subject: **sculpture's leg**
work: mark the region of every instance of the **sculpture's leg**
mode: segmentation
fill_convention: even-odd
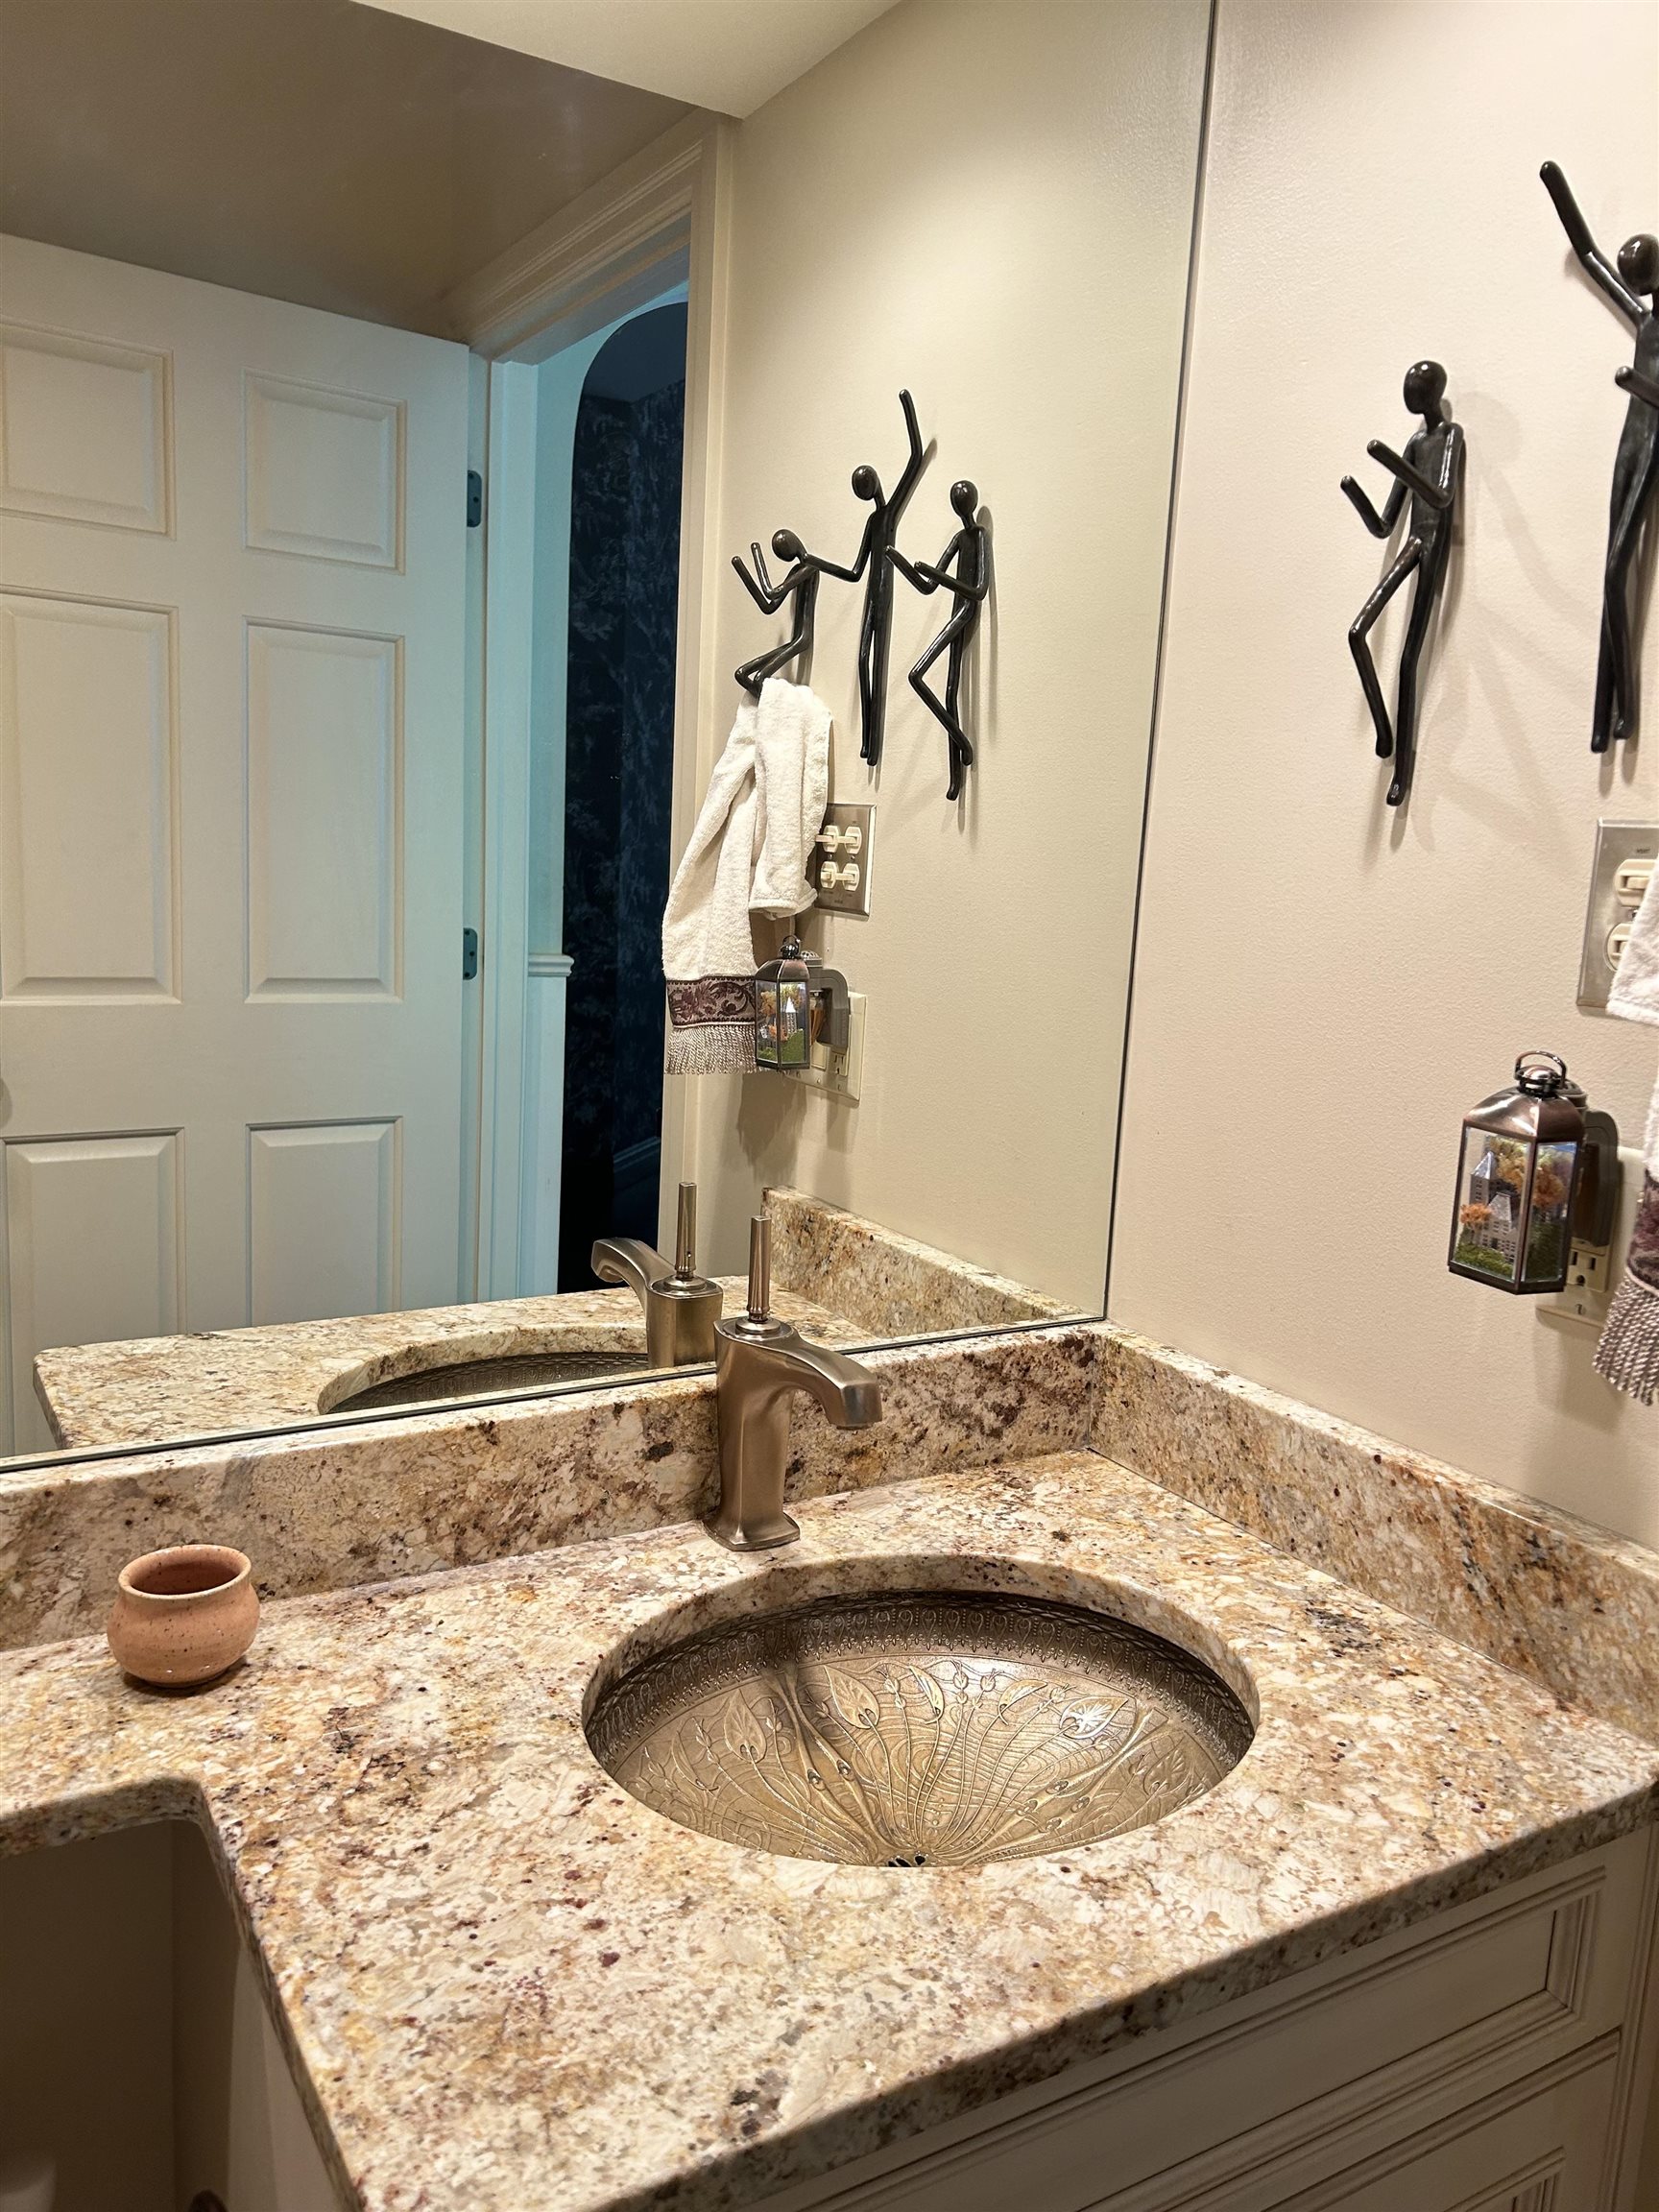
[[[1591,752],[1599,754],[1606,751],[1610,742],[1617,705],[1614,655],[1605,615],[1605,587],[1603,609],[1599,628],[1599,649],[1592,722]]]
[[[877,722],[875,670],[876,624],[873,599],[867,597],[861,628],[858,660],[858,675],[861,731],[860,757],[873,765],[878,761],[881,733]]]
[[[1379,757],[1388,757],[1393,750],[1393,738],[1385,704],[1368,643],[1368,635],[1390,599],[1422,561],[1422,541],[1410,537],[1364,604],[1349,630],[1348,640],[1377,733],[1376,751]]]
[[[974,752],[962,718],[959,703],[962,674],[972,623],[968,616],[960,633],[950,643],[945,700],[951,751],[951,771],[947,796],[953,799],[958,795],[964,771],[974,763]]]
[[[951,617],[910,670],[909,684],[945,730],[948,741],[950,767],[947,798],[953,800],[960,794],[963,768],[972,764],[974,753],[956,713],[956,696],[960,674],[959,656],[955,650],[975,611],[969,607]],[[948,649],[952,655],[947,685],[947,698],[943,703],[924,681],[928,670]]]
[[[1607,711],[1603,711],[1603,672],[1599,663],[1596,721],[1593,729],[1592,751],[1604,751],[1611,738],[1623,739],[1633,733],[1636,719],[1636,682],[1628,578],[1641,541],[1645,511],[1659,480],[1659,452],[1650,441],[1648,452],[1631,457],[1638,465],[1617,469],[1604,584],[1601,658],[1606,663]]]
[[[1418,676],[1420,659],[1429,630],[1435,595],[1425,573],[1419,577],[1400,661],[1398,705],[1395,722],[1395,770],[1385,801],[1390,806],[1402,804],[1410,789],[1414,768],[1416,734]]]

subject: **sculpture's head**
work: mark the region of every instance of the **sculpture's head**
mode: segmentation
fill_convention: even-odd
[[[862,500],[876,502],[881,498],[881,486],[877,470],[870,464],[861,464],[854,469],[851,477],[851,485],[855,496]]]
[[[1407,373],[1403,387],[1403,397],[1407,408],[1427,418],[1438,417],[1446,387],[1446,373],[1442,365],[1431,360],[1423,360],[1412,365]]]
[[[779,559],[792,564],[804,557],[805,549],[803,542],[793,531],[786,528],[780,528],[774,534],[772,541],[773,551]]]
[[[977,487],[970,480],[962,479],[954,483],[950,489],[950,499],[951,507],[964,523],[973,522],[978,504]]]
[[[1639,233],[1626,240],[1619,250],[1618,266],[1621,276],[1633,293],[1659,294],[1659,238],[1647,233]]]

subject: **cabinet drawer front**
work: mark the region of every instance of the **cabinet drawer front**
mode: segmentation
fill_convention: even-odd
[[[1521,2085],[1518,2096],[1489,2100],[1476,2111],[1406,2142],[1316,2188],[1272,2200],[1272,2212],[1599,2212],[1596,2200],[1616,2085],[1617,2054],[1610,2052],[1591,2066],[1558,2068]]]
[[[769,2212],[1003,2212],[1015,2202],[1025,2212],[1156,2212],[1165,2205],[1206,2202],[1218,2184],[1318,2145],[1324,2172],[1339,2162],[1343,2133],[1363,2125],[1372,2141],[1407,2133],[1587,2044],[1621,2022],[1641,1917],[1647,1838],[1635,1837],[1434,1919],[1425,1930],[1383,1941],[1214,2014],[1212,2024],[1158,2037],[1044,2091],[1022,2093],[902,2148],[768,2201]]]

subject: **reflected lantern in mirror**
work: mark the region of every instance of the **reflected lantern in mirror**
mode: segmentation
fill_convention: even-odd
[[[1464,1119],[1448,1262],[1451,1271],[1517,1294],[1551,1293],[1566,1286],[1572,1240],[1571,1225],[1584,1150],[1584,1093],[1569,1079],[1565,1063],[1552,1054],[1527,1053],[1516,1061],[1514,1084],[1481,1102]]]
[[[791,937],[785,940],[779,958],[760,967],[756,977],[756,1058],[758,1069],[777,1072],[808,1066],[810,1037],[810,974],[798,939]]]

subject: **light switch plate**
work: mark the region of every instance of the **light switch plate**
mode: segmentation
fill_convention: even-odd
[[[870,908],[875,806],[868,804],[836,803],[830,804],[808,865],[809,878],[815,886],[815,907],[828,911],[867,918]],[[827,885],[822,878],[827,864],[833,864],[838,879]],[[851,884],[840,878],[843,871],[855,870],[856,881]]]
[[[1616,967],[1606,950],[1613,930],[1631,922],[1641,901],[1621,890],[1618,876],[1627,861],[1659,858],[1659,824],[1603,820],[1599,823],[1582,949],[1577,1001],[1580,1008],[1604,1009]]]

